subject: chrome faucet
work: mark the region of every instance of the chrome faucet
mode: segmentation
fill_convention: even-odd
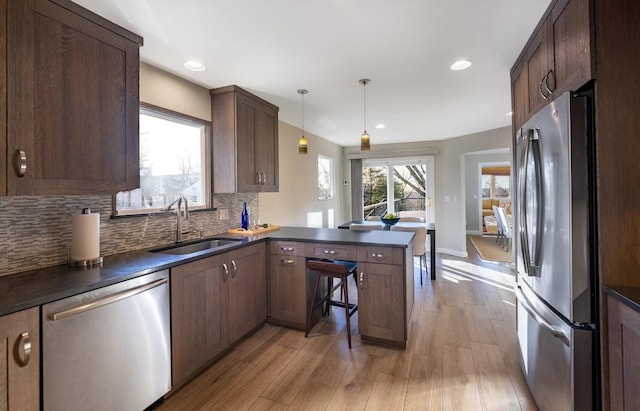
[[[188,220],[189,216],[188,207],[188,202],[185,196],[179,196],[176,200],[167,207],[161,210],[164,211],[170,211],[173,206],[177,204],[176,211],[176,243],[181,243],[183,240],[182,236],[189,233],[189,231],[182,231],[181,224],[181,207],[184,200],[184,219]]]

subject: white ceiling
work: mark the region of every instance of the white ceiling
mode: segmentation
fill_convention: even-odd
[[[367,86],[367,128],[373,144],[443,139],[511,125],[509,70],[551,0],[195,0],[194,0],[74,0],[79,4],[144,37],[141,60],[208,88],[236,84],[279,106],[281,120],[302,127],[301,99],[296,89],[309,89],[305,99],[305,130],[343,146],[358,145],[363,128],[363,88],[357,81],[366,77],[373,81]],[[460,58],[471,60],[474,65],[466,71],[453,72],[448,67]],[[189,59],[200,60],[208,68],[203,72],[190,72],[182,64]],[[373,127],[380,122],[388,127],[380,131]]]

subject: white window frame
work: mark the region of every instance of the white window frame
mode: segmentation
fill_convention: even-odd
[[[335,198],[335,160],[331,157],[320,154],[318,156],[318,174],[317,178],[318,188],[318,200],[329,200]],[[321,160],[325,160],[329,161],[329,176],[328,180],[330,196],[324,197],[320,195],[323,190],[320,185],[321,184],[320,177],[320,164]]]
[[[178,123],[193,126],[202,127],[201,158],[201,162],[204,166],[202,171],[203,185],[205,204],[197,206],[189,204],[189,210],[206,209],[212,208],[211,179],[211,122],[147,103],[140,102],[140,115],[144,115],[151,116]],[[166,212],[160,208],[151,208],[129,209],[118,210],[117,207],[116,195],[114,193],[112,204],[112,215],[117,216],[143,215]]]

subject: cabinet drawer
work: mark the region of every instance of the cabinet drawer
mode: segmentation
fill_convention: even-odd
[[[306,257],[333,259],[356,261],[357,257],[357,247],[355,246],[338,244],[316,243],[307,243],[306,248]]]
[[[380,263],[398,265],[403,265],[403,259],[404,249],[392,247],[368,246],[358,246],[357,257],[358,261],[373,263]]]
[[[270,254],[273,255],[298,256],[304,256],[304,244],[302,243],[287,241],[270,241]]]

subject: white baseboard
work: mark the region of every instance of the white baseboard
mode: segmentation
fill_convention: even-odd
[[[454,250],[443,248],[436,248],[436,253],[442,253],[452,255],[458,257],[464,258],[468,257],[468,254],[465,250],[465,252]]]

